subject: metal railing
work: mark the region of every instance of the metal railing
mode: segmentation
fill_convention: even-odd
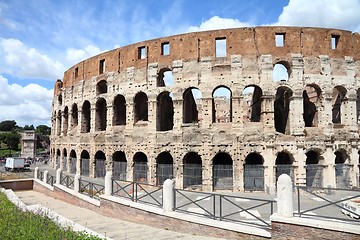
[[[137,202],[143,203],[159,207],[162,207],[163,204],[162,199],[162,187],[158,186],[151,185],[144,183],[121,181],[113,179],[112,182],[112,195],[129,199],[132,201]]]
[[[62,175],[60,180],[60,184],[66,186],[67,188],[74,189],[74,177],[73,177],[69,175]]]
[[[261,199],[218,194],[212,193],[207,193],[175,189],[176,195],[175,194],[176,202],[175,211],[198,215],[220,221],[240,222],[265,228],[271,228],[270,217],[274,210],[274,203],[277,201]],[[262,215],[261,217],[258,210],[261,210]]]
[[[99,199],[99,195],[104,194],[105,188],[103,185],[91,182],[81,179],[79,179],[79,185],[80,187],[79,192],[89,196],[89,197]]]
[[[37,173],[37,179],[41,180],[42,181],[43,180],[44,172],[45,171],[41,171],[40,168]]]
[[[295,186],[297,193],[297,209],[294,215],[300,217],[308,217],[328,220],[333,219],[347,221],[356,222],[360,225],[359,219],[358,221],[347,215],[350,215],[356,218],[360,218],[360,214],[350,207],[347,207],[348,201],[354,200],[360,197],[360,190],[356,190],[336,188],[322,188],[299,186]]]
[[[55,177],[49,174],[47,176],[46,183],[51,185],[52,186],[53,186]]]

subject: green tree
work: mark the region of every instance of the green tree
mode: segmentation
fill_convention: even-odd
[[[0,131],[13,131],[17,128],[17,124],[16,121],[12,120],[7,120],[0,122]]]
[[[37,134],[43,135],[47,136],[51,134],[51,128],[46,125],[41,125],[37,126],[35,131],[36,131]]]
[[[23,128],[23,130],[35,130],[34,126],[32,125],[28,126],[30,125],[25,125]]]
[[[7,145],[9,149],[16,150],[18,149],[18,146],[20,142],[20,134],[16,132],[8,132],[0,134],[0,140]]]

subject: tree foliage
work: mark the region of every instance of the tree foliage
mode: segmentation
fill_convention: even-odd
[[[51,128],[45,125],[41,125],[37,126],[35,131],[36,131],[37,134],[44,135],[46,136],[51,134]]]
[[[0,131],[15,131],[17,127],[17,125],[16,121],[12,120],[7,120],[0,122]]]
[[[1,133],[0,136],[0,142],[5,143],[8,147],[9,149],[16,150],[18,149],[18,146],[20,142],[20,138],[21,138],[19,133],[14,131],[15,132],[11,132]]]

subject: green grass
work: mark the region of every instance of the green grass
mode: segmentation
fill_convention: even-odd
[[[58,225],[46,216],[41,216],[28,211],[24,212],[20,211],[13,203],[9,201],[4,193],[0,193],[0,238],[6,240],[4,239],[13,240],[27,240],[29,239],[46,240],[50,239],[55,240],[68,240],[72,239],[81,240],[97,240],[102,238],[94,236],[88,234],[83,232],[74,232],[70,227],[63,228]]]

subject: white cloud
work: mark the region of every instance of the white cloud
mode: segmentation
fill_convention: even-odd
[[[35,48],[29,48],[23,44],[19,39],[0,39],[0,53],[3,53],[4,59],[2,60],[0,58],[0,63],[2,66],[1,72],[11,74],[21,78],[30,78],[47,79],[54,80],[62,77],[65,68],[60,62],[52,60],[46,55],[39,53]],[[1,61],[6,61],[5,62],[1,64]]]
[[[90,57],[98,54],[103,51],[99,50],[101,49],[96,46],[92,45],[88,45],[83,49],[78,49],[70,48],[66,50],[67,54],[66,56],[66,60],[73,64],[77,63]]]
[[[353,31],[360,31],[360,13],[359,15],[360,4],[360,0],[315,0],[290,0],[288,5],[283,8],[283,11],[274,25],[297,26],[303,26],[333,28],[345,29]]]
[[[9,84],[7,79],[0,75],[0,88],[2,93],[0,95],[0,113],[1,111],[0,121],[9,120],[15,120],[19,126],[29,125],[33,124],[35,127],[41,124],[45,124],[50,126],[51,122],[51,110],[53,93],[53,89],[49,90],[37,84],[30,84],[24,87],[17,84]]]
[[[190,26],[189,28],[189,32],[205,31],[210,30],[221,29],[232,28],[245,27],[254,26],[254,24],[247,22],[242,22],[236,19],[226,18],[221,18],[217,16],[215,16],[201,23],[200,27],[194,26]]]

